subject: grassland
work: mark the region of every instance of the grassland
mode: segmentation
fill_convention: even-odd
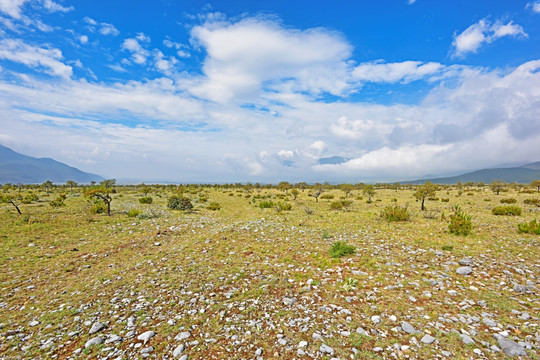
[[[153,204],[140,204],[141,187],[115,187],[112,203],[112,215],[89,213],[91,205],[78,188],[53,189],[49,194],[41,189],[38,200],[21,206],[21,216],[10,203],[2,204],[0,211],[0,359],[166,358],[213,359],[298,359],[441,358],[464,359],[474,358],[507,359],[507,355],[495,335],[514,341],[532,358],[539,357],[540,330],[538,284],[540,277],[539,235],[518,233],[517,225],[540,218],[540,208],[528,199],[540,198],[539,194],[524,188],[509,188],[498,196],[482,186],[461,190],[450,186],[438,190],[435,198],[426,201],[427,211],[422,212],[414,197],[415,188],[377,189],[370,203],[359,188],[347,194],[338,188],[327,188],[316,203],[312,189],[299,190],[298,196],[276,188],[216,187],[185,187],[183,192],[195,204],[192,212],[167,209],[167,199],[178,191],[173,187],[152,187]],[[467,236],[452,235],[448,230],[449,217],[455,204],[472,217],[472,233]],[[504,198],[514,198],[523,212],[518,216],[496,216],[491,211]],[[409,221],[387,221],[380,216],[385,207],[398,204],[412,212]],[[355,246],[355,253],[333,258],[329,251],[337,240]],[[289,211],[274,207],[260,208],[261,201],[292,205]],[[65,191],[65,205],[53,208],[48,204]],[[469,275],[458,274],[456,270],[465,265],[473,270]],[[137,338],[148,330],[155,335],[146,341]],[[104,327],[91,335],[89,330],[98,322]],[[342,208],[331,203],[341,199],[348,205]],[[210,202],[221,205],[220,210],[209,210]],[[405,332],[404,321],[417,332]],[[88,340],[98,338],[98,344],[90,346]],[[465,344],[464,334],[475,343]]]

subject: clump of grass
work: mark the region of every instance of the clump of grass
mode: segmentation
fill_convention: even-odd
[[[517,200],[514,198],[504,198],[500,200],[500,203],[505,204],[513,204],[517,203]]]
[[[407,206],[400,207],[402,206],[395,204],[397,205],[393,205],[387,206],[381,211],[380,217],[390,222],[395,221],[408,221],[411,215],[407,207]]]
[[[216,202],[211,202],[208,206],[207,208],[210,210],[216,211],[221,209],[221,204],[220,204]]]
[[[319,198],[329,200],[334,199],[334,195],[332,194],[325,194],[323,195]]]
[[[270,200],[266,200],[268,201],[261,201],[259,204],[259,206],[261,209],[270,208],[274,207],[274,203]]]
[[[333,201],[330,205],[330,209],[333,210],[340,210],[348,208],[352,203],[352,201],[348,200],[336,200],[338,201]]]
[[[525,204],[529,205],[533,205],[540,206],[540,199],[538,198],[529,198],[531,199],[526,199],[522,202]]]
[[[274,204],[274,207],[277,213],[281,213],[283,211],[289,211],[292,209],[292,205],[290,203],[282,202],[278,202]]]
[[[522,223],[518,224],[518,232],[520,233],[524,233],[540,235],[540,222],[539,222],[535,219],[528,223]]]
[[[153,202],[153,198],[149,196],[146,196],[139,198],[139,203],[144,204],[152,204]]]
[[[493,208],[492,210],[492,214],[495,215],[517,216],[521,215],[522,211],[520,207],[512,205],[508,205],[510,206],[498,206]]]
[[[60,194],[57,198],[49,203],[51,207],[55,208],[64,206],[65,204],[64,202],[66,198],[66,194]]]
[[[141,211],[139,209],[133,208],[129,210],[128,209],[127,213],[126,213],[128,217],[137,217],[141,215]]]
[[[448,228],[450,233],[457,235],[461,235],[466,236],[470,234],[472,229],[472,217],[464,213],[461,208],[456,204],[453,209],[455,211],[450,216],[450,222]]]
[[[351,291],[357,288],[358,286],[358,280],[353,278],[347,278],[344,283],[343,288],[346,291]]]
[[[354,254],[355,250],[356,250],[354,246],[350,245],[343,241],[336,241],[332,246],[329,252],[331,257],[334,258],[338,258],[342,257],[346,255]]]

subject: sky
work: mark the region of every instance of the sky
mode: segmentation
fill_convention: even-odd
[[[0,0],[0,143],[26,155],[51,158],[107,178],[155,181],[214,183],[239,182],[377,182],[413,179],[431,175],[450,175],[478,169],[540,161],[540,1],[488,0],[286,1],[79,0]]]

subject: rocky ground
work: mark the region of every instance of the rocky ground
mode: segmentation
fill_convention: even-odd
[[[241,207],[230,206],[231,212],[198,211],[190,214],[171,212],[158,218],[141,220],[119,215],[86,221],[81,217],[65,220],[52,217],[24,230],[14,215],[2,215],[11,230],[4,238],[0,281],[0,359],[128,359],[149,358],[172,359],[437,359],[503,359],[509,357],[540,358],[539,237],[519,234],[504,221],[476,216],[476,233],[467,238],[446,234],[446,221],[417,218],[407,223],[389,224],[378,218],[378,203],[369,206],[361,202],[349,212],[329,212],[327,204],[310,204],[316,212],[310,215],[298,203],[294,212],[285,214],[246,206],[250,212],[239,214]],[[356,246],[355,254],[333,260],[327,251],[337,239]],[[220,199],[226,209],[228,200],[249,204],[243,199],[224,197]]]

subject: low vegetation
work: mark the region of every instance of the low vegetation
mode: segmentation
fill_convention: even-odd
[[[492,209],[492,214],[495,215],[517,216],[518,216],[522,214],[522,210],[520,207],[516,206],[497,206]]]

